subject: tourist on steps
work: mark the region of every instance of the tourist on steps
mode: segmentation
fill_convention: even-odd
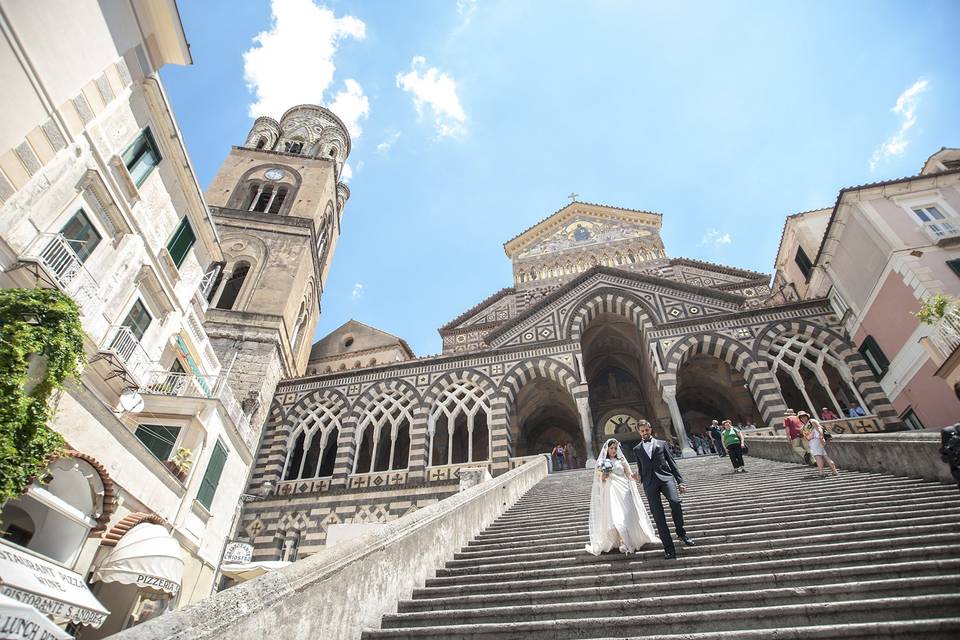
[[[722,440],[721,429],[717,420],[712,420],[709,430],[710,435],[714,442],[717,453],[719,457],[725,457],[726,455]]]
[[[584,549],[595,556],[616,549],[628,554],[635,552],[643,546],[657,539],[635,483],[631,480],[632,472],[617,440],[611,438],[604,443],[597,461],[591,495],[589,526],[590,542]]]
[[[564,462],[564,449],[563,444],[558,442],[552,450],[552,454],[554,458],[555,468],[557,471],[561,471],[565,469]]]
[[[733,426],[731,420],[723,420],[723,426],[722,437],[724,446],[730,458],[733,467],[734,473],[746,473],[743,457],[743,449],[744,443],[741,429]]]
[[[811,464],[812,460],[809,451],[809,445],[804,436],[803,425],[792,409],[787,409],[785,413],[784,424],[787,434],[787,438],[791,444],[791,448],[800,458],[803,464],[807,465]]]
[[[804,411],[799,411],[797,416],[803,424],[805,436],[809,444],[811,454],[815,457],[818,469],[818,477],[822,478],[824,463],[828,464],[833,476],[839,475],[838,474],[835,464],[828,456],[825,447],[825,433],[822,427],[818,421],[812,418]]]
[[[632,476],[634,480],[641,480],[649,506],[655,522],[660,539],[664,546],[665,559],[673,559],[677,556],[667,523],[661,499],[661,495],[667,499],[675,526],[677,537],[688,546],[694,546],[694,542],[686,533],[683,520],[681,497],[686,491],[686,486],[665,442],[652,437],[652,426],[645,420],[639,420],[637,426],[643,442],[634,447],[639,473]]]
[[[565,462],[568,469],[578,469],[579,465],[575,449],[571,441],[568,440],[564,448],[565,458]]]

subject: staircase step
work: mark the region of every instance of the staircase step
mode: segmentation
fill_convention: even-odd
[[[588,599],[584,601],[555,604],[520,605],[477,609],[464,609],[384,615],[382,628],[407,628],[419,626],[441,625],[453,619],[459,624],[485,624],[503,622],[521,622],[598,617],[679,613],[691,610],[690,594],[652,596],[650,591],[639,597],[625,598],[621,584],[605,588],[622,597],[615,599]],[[786,587],[737,591],[734,602],[754,608],[804,603],[826,603],[844,601],[960,592],[960,575],[954,576],[931,576],[834,583],[807,586],[802,588]]]
[[[738,631],[746,628],[771,630],[781,627],[816,626],[857,622],[867,619],[876,622],[933,618],[956,609],[957,596],[953,591],[928,595],[780,605],[759,608],[744,606],[715,610],[706,615],[700,610],[675,613],[657,613],[653,615],[629,615],[636,612],[628,610],[616,616],[525,622],[506,622],[465,625],[458,624],[364,631],[362,638],[366,640],[381,638],[394,640],[433,637],[449,640],[484,639],[511,639],[525,636],[561,640],[574,640],[609,637],[611,632],[638,637],[681,633],[685,634],[724,631]]]

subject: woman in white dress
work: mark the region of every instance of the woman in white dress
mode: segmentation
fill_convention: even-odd
[[[636,484],[630,477],[632,472],[617,439],[608,439],[604,444],[597,462],[592,489],[589,523],[590,542],[584,549],[595,556],[618,548],[623,553],[633,553],[648,543],[659,541],[643,504]]]
[[[831,471],[834,476],[838,475],[837,469],[834,462],[829,457],[826,452],[825,443],[826,438],[822,425],[816,420],[810,417],[810,415],[804,411],[799,411],[797,415],[803,425],[804,434],[809,444],[810,454],[814,456],[818,467],[818,477],[823,478],[823,473],[824,463],[828,464]]]

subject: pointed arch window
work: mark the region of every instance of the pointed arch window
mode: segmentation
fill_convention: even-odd
[[[390,390],[381,395],[366,408],[358,427],[358,452],[354,462],[353,473],[363,473],[404,469],[408,467],[410,442],[409,434],[412,417],[410,410],[410,402],[400,390]]]
[[[231,274],[224,286],[217,304],[215,308],[228,310],[233,308],[250,269],[250,264],[244,260],[235,265]]]
[[[308,479],[333,476],[340,428],[338,414],[341,407],[337,401],[325,399],[310,410],[289,438],[287,455],[282,476],[283,480]]]
[[[429,466],[437,466],[489,460],[490,453],[489,438],[490,405],[482,390],[475,383],[464,381],[451,386],[440,396],[432,409],[428,419],[428,430],[430,437],[430,451]]]
[[[260,137],[257,142],[256,147],[257,151],[265,148],[266,144],[266,138],[262,137]]]
[[[288,153],[299,154],[302,152],[304,143],[301,141],[289,141],[285,143],[285,148]]]
[[[771,366],[771,370],[786,401],[791,405],[806,406],[811,415],[819,415],[822,407],[829,407],[838,415],[847,415],[846,408],[850,406],[866,407],[847,364],[827,347],[816,340],[813,336],[784,334],[776,337],[772,342],[766,354]]]

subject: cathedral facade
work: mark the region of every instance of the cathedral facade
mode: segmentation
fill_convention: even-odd
[[[313,346],[302,376],[280,381],[270,404],[249,492],[259,497],[245,505],[237,536],[254,544],[254,560],[293,559],[321,550],[331,525],[386,522],[457,492],[461,470],[484,466],[493,476],[506,472],[526,456],[547,453],[557,442],[572,443],[581,461],[590,458],[608,435],[631,440],[637,420],[644,419],[686,454],[690,454],[689,434],[702,432],[714,417],[777,428],[787,407],[824,406],[842,415],[849,406],[863,407],[866,417],[836,422],[835,430],[871,431],[902,428],[899,419],[865,361],[842,328],[828,298],[780,304],[770,293],[770,275],[667,255],[660,236],[661,214],[574,201],[503,245],[513,265],[513,283],[441,327],[442,354],[417,358],[402,339],[352,320]]]

